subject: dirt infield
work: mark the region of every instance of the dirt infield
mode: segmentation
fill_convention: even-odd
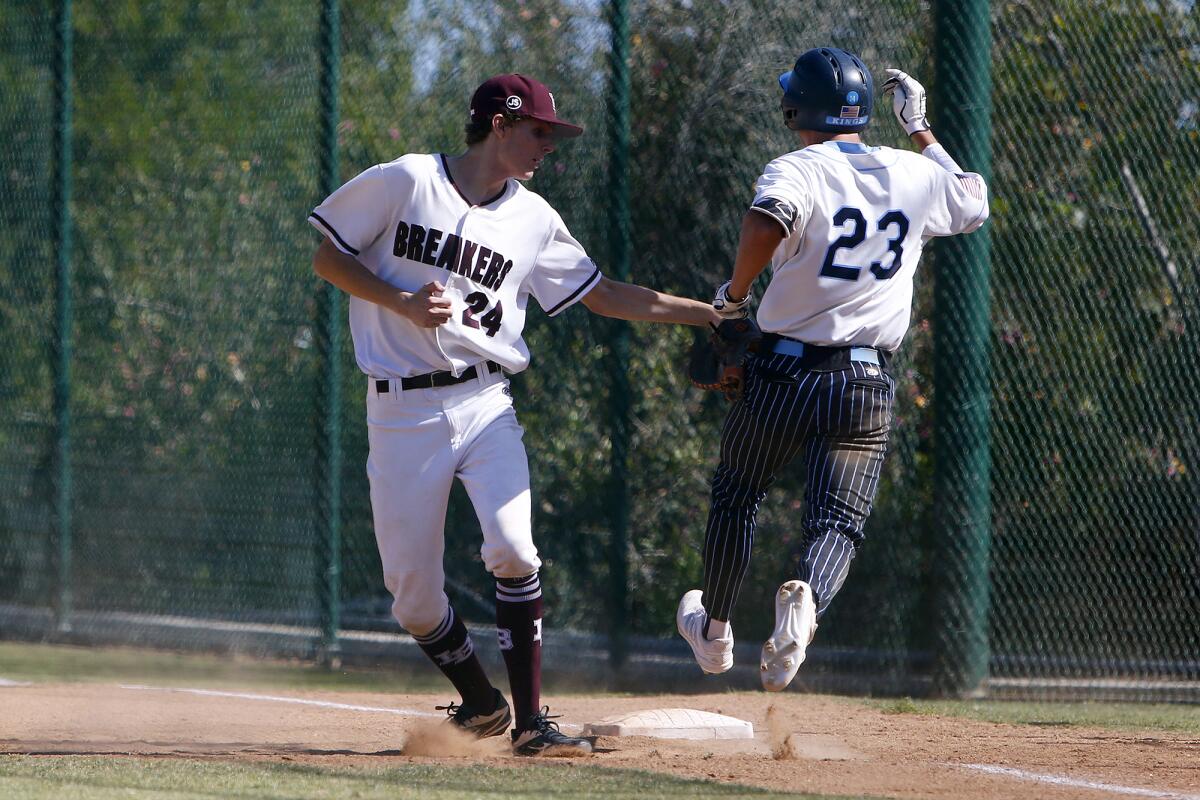
[[[638,709],[683,707],[728,714],[754,723],[755,740],[696,742],[642,738],[598,738],[594,765],[648,770],[787,791],[907,798],[1093,798],[1131,796],[1200,800],[1200,740],[1169,734],[1134,735],[1079,727],[998,725],[954,718],[882,713],[849,699],[799,694],[739,693],[735,694],[637,697],[547,697],[567,731],[617,712]],[[205,692],[95,684],[39,684],[0,687],[0,753],[149,755],[385,766],[392,762],[430,760],[529,763],[512,757],[499,739],[467,743],[448,737],[432,706],[446,698],[431,695],[315,692]]]

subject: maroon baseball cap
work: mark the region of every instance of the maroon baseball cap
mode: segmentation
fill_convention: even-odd
[[[506,74],[492,77],[479,86],[471,100],[470,117],[472,122],[488,119],[497,113],[506,113],[543,121],[556,127],[558,135],[565,138],[577,137],[583,133],[583,128],[558,118],[554,98],[547,86],[532,78],[518,74]]]

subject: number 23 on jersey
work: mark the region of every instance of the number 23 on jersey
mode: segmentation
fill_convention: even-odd
[[[869,226],[863,212],[856,207],[847,206],[840,209],[833,217],[833,223],[843,229],[850,225],[849,232],[835,240],[827,250],[820,272],[820,276],[852,281],[858,280],[862,269],[858,266],[848,266],[835,263],[840,249],[854,250],[865,241],[869,232]],[[869,270],[879,280],[887,280],[894,276],[901,264],[903,253],[903,242],[909,230],[910,221],[902,211],[890,210],[880,217],[875,224],[875,235],[889,235],[894,231],[894,235],[887,242],[888,250],[891,255],[890,263],[885,266],[882,261],[871,262]]]

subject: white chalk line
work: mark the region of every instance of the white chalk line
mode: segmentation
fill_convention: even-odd
[[[1162,800],[1200,800],[1200,795],[1182,794],[1175,792],[1124,786],[1070,778],[1063,776],[1035,773],[1013,768],[982,764],[964,764],[959,766],[984,773],[1008,776],[1024,780],[1076,788],[1084,788],[1110,792],[1116,794],[1155,798]]]
[[[120,685],[121,689],[181,693],[185,693],[203,696],[232,698],[268,702],[276,702],[372,713],[383,713],[396,715],[439,718],[446,715],[442,712],[433,712],[410,709],[377,707],[289,697],[248,693],[172,687],[161,687],[142,685]],[[561,724],[562,728],[580,729],[581,725]]]
[[[0,687],[18,687],[31,685],[31,682],[8,680],[10,679],[0,678]]]
[[[161,687],[142,685],[120,685],[122,689],[194,694],[202,696],[231,698],[270,702],[277,702],[373,713],[385,713],[403,716],[440,717],[445,714],[409,709],[385,708],[279,696],[189,688]]]

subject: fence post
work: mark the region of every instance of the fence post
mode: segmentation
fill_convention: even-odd
[[[338,634],[340,626],[340,596],[342,496],[341,383],[342,304],[340,290],[324,281],[318,289],[316,327],[314,341],[319,363],[317,454],[316,466],[317,524],[317,555],[321,640],[318,657],[322,664],[338,667],[341,652]],[[322,0],[318,40],[319,49],[320,137],[318,188],[321,197],[327,196],[339,186],[338,141],[340,67],[340,0]]]
[[[938,614],[934,643],[933,688],[935,693],[962,697],[980,691],[987,677],[990,652],[988,634],[991,501],[989,318],[990,243],[987,225],[973,234],[940,240],[935,253],[934,370],[935,374],[934,563],[934,605]],[[962,167],[990,177],[991,139],[991,46],[989,0],[935,0],[935,93],[931,105],[937,136]]]
[[[72,532],[72,512],[71,417],[70,408],[73,310],[71,278],[73,220],[71,211],[73,151],[73,21],[71,0],[59,0],[54,4],[52,17],[54,44],[53,79],[54,125],[51,206],[54,226],[53,243],[56,260],[56,309],[54,340],[54,365],[53,413],[55,422],[55,455],[56,581],[55,618],[56,630],[64,633],[70,631],[73,601],[72,574],[73,549]]]
[[[630,442],[630,408],[631,392],[628,375],[630,324],[621,320],[612,320],[609,347],[611,449],[610,503],[610,535],[609,660],[613,667],[624,665],[628,651],[629,623],[628,558],[630,502],[627,478],[627,465]],[[609,15],[611,38],[609,104],[609,129],[610,151],[608,186],[610,272],[615,280],[628,281],[630,273],[631,235],[629,183],[630,111],[629,25],[627,0],[610,0]]]

